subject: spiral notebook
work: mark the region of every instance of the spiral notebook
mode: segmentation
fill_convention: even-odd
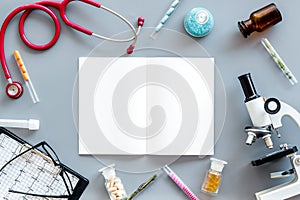
[[[75,200],[79,199],[88,184],[88,180],[68,167],[60,163],[60,166],[55,166],[46,154],[38,149],[34,149],[23,155],[18,157],[21,153],[32,146],[6,129],[1,127],[0,128],[0,169],[7,163],[10,162],[4,169],[0,172],[0,199],[7,200],[38,200],[61,199],[68,199]],[[49,196],[63,196],[68,194],[67,188],[72,188],[69,197],[55,198],[49,198]],[[60,176],[62,169],[64,170],[64,176],[69,176],[64,179]],[[63,182],[68,178],[67,185]],[[34,194],[38,194],[38,196],[30,195],[27,193]],[[16,157],[18,158],[11,162],[9,161]],[[19,192],[11,192],[11,190],[17,191]]]

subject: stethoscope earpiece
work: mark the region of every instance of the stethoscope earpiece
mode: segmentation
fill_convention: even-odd
[[[6,94],[11,98],[16,99],[22,96],[23,92],[23,88],[21,84],[21,83],[14,81],[15,82],[8,83],[6,87]]]

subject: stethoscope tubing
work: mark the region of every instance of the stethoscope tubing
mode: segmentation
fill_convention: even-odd
[[[66,8],[69,2],[76,0],[63,0],[62,2],[50,1],[43,1],[21,6],[15,9],[7,16],[2,25],[0,32],[0,57],[1,63],[5,76],[9,83],[6,89],[6,93],[12,98],[17,98],[21,96],[23,90],[21,84],[17,82],[12,81],[12,78],[8,68],[7,63],[5,56],[4,44],[5,40],[5,33],[10,22],[17,14],[23,12],[20,19],[19,24],[19,31],[20,37],[25,44],[29,47],[36,50],[45,50],[50,48],[56,43],[59,38],[61,29],[60,22],[58,18],[55,14],[49,7],[53,7],[59,10],[60,16],[66,25],[71,27],[76,30],[86,34],[92,36],[105,40],[113,42],[128,42],[133,41],[127,50],[127,53],[130,54],[133,52],[134,46],[137,40],[138,35],[145,20],[141,17],[138,18],[138,26],[137,31],[135,28],[127,19],[118,13],[104,6],[99,3],[92,0],[77,0],[104,10],[111,13],[119,18],[129,26],[133,33],[133,37],[126,39],[116,39],[107,37],[94,33],[88,29],[84,28],[77,24],[72,22],[67,18],[66,13]],[[41,45],[37,45],[31,42],[26,36],[24,29],[24,25],[27,18],[30,13],[36,9],[42,11],[49,15],[52,19],[54,23],[55,27],[55,32],[53,37],[48,43]],[[8,91],[12,90],[14,94],[19,87],[21,95],[9,94]]]
[[[0,57],[1,63],[5,76],[8,80],[11,79],[11,75],[8,68],[7,63],[5,56],[5,49],[4,51],[5,43],[4,45],[5,40],[5,38],[4,40],[6,30],[11,20],[19,13],[26,10],[38,9],[47,13],[53,20],[55,24],[56,30],[56,32],[52,40],[52,43],[55,43],[57,40],[59,36],[60,30],[60,26],[59,21],[55,14],[48,8],[44,6],[37,4],[28,4],[30,5],[25,5],[17,8],[10,13],[6,18],[3,23],[0,32]],[[54,45],[52,44],[51,44],[52,46]]]
[[[102,5],[101,8],[113,14],[118,17],[129,26],[132,31],[133,31],[134,35],[134,36],[128,39],[115,39],[103,36],[101,36],[97,34],[93,33],[93,37],[94,36],[98,38],[113,42],[129,42],[135,40],[136,40],[141,28],[139,25],[137,31],[134,26],[124,17],[118,13]]]

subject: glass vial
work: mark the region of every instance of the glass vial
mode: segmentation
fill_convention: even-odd
[[[225,164],[227,164],[227,162],[225,161],[213,158],[211,158],[211,167],[207,173],[203,184],[201,190],[206,193],[215,195],[216,194],[218,193],[221,181],[222,174],[222,170],[223,170]]]
[[[120,178],[116,176],[115,167],[115,165],[113,164],[99,170],[99,172],[101,172],[105,179],[105,186],[110,198],[110,200],[125,200],[127,199],[127,195],[122,182]]]
[[[242,21],[238,22],[239,29],[242,34],[246,39],[253,31],[261,32],[270,27],[276,24],[281,21],[282,21],[282,17],[280,11],[275,7],[277,6],[273,3],[270,4],[256,11],[252,12],[249,19],[245,21]]]

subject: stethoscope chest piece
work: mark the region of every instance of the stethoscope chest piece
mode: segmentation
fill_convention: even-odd
[[[13,81],[15,82],[9,83],[7,84],[6,89],[6,94],[11,98],[16,99],[20,97],[21,95],[22,97],[23,92],[23,88],[21,84],[19,82]]]

